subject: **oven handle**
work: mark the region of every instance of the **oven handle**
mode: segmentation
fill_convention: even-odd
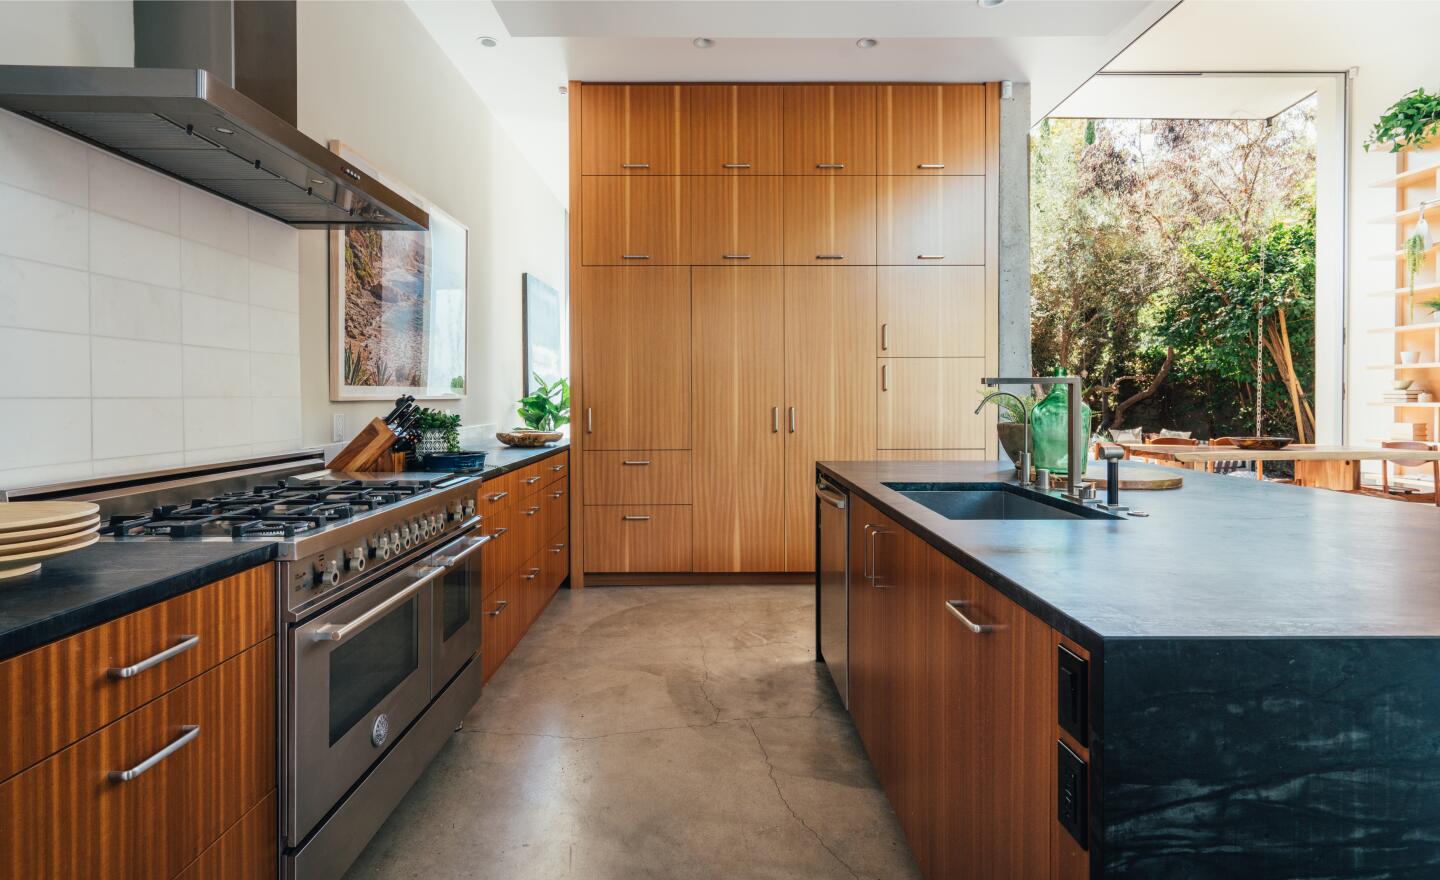
[[[490,535],[476,536],[469,539],[470,543],[458,553],[448,556],[436,556],[427,560],[428,564],[446,567],[453,567],[466,559],[491,539]]]
[[[331,624],[317,628],[310,636],[313,641],[340,643],[353,634],[363,629],[371,622],[408,600],[436,578],[448,571],[447,567],[423,565],[419,567],[426,571],[417,581],[344,625]]]

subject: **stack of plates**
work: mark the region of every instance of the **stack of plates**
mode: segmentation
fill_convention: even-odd
[[[91,545],[98,540],[99,510],[97,505],[83,502],[14,502],[0,504],[0,580],[25,574],[38,570],[42,561]]]

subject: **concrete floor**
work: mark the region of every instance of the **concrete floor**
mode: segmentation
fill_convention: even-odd
[[[546,880],[569,877],[587,880],[817,878],[919,878],[912,856],[825,670],[815,663],[812,587],[713,586],[705,587],[595,588],[561,592],[488,686],[479,704],[353,867],[349,878]]]

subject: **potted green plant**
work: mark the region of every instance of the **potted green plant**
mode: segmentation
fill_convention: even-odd
[[[1405,148],[1423,146],[1440,128],[1440,92],[1431,95],[1422,87],[1409,92],[1388,109],[1373,126],[1369,136],[1363,144],[1367,151],[1373,146],[1390,144],[1390,152],[1399,152]]]
[[[441,452],[460,452],[459,431],[461,416],[457,413],[422,407],[414,424],[420,433],[420,438],[416,448],[417,455],[423,456]]]
[[[524,424],[523,428],[517,427],[514,431],[497,433],[497,438],[508,445],[535,446],[558,440],[561,435],[557,429],[570,422],[570,391],[567,379],[563,378],[547,383],[539,374],[535,374],[536,390],[520,399],[517,412]]]
[[[999,397],[994,400],[998,407],[1001,418],[997,425],[998,436],[1001,446],[1012,461],[1020,462],[1020,453],[1024,450],[1026,434],[1025,424],[1038,399],[1032,394],[1020,398],[1020,403],[1009,397]],[[1029,451],[1033,454],[1033,437]]]

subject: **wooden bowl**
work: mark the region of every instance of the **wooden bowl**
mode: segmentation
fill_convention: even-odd
[[[1235,437],[1234,442],[1237,447],[1247,450],[1277,450],[1285,448],[1295,441],[1291,437]]]
[[[539,447],[559,440],[563,436],[561,432],[549,432],[521,430],[506,432],[498,432],[496,436],[497,440],[506,445],[516,447]]]

